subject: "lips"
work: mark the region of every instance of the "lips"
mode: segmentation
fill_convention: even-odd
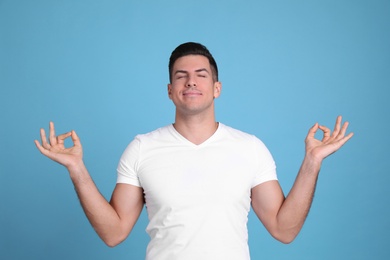
[[[198,96],[203,95],[199,92],[195,91],[187,91],[182,93],[184,94],[182,95],[187,96]]]

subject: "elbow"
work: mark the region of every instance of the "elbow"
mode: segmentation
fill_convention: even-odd
[[[284,244],[289,244],[293,242],[295,238],[296,237],[279,237],[281,238],[276,238],[278,241]]]
[[[275,239],[284,244],[289,244],[293,242],[297,236],[298,234],[298,232],[284,231],[286,232],[279,232],[271,233],[271,234]]]
[[[120,244],[120,242],[113,241],[109,240],[103,240],[103,241],[106,245],[107,246],[111,248],[112,248]]]
[[[111,227],[99,230],[95,229],[96,232],[101,239],[108,247],[112,248],[122,243],[129,235],[131,231],[132,230],[122,226],[117,226],[119,227]]]
[[[120,244],[125,240],[127,236],[123,235],[115,235],[117,236],[112,235],[110,236],[100,236],[100,237],[105,244],[109,247],[112,248]]]
[[[123,242],[124,239],[102,239],[105,244],[109,247],[112,248],[118,245],[122,242]]]

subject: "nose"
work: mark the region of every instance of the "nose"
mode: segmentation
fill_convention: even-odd
[[[196,87],[196,83],[194,79],[194,77],[190,76],[189,75],[186,85],[188,87]]]

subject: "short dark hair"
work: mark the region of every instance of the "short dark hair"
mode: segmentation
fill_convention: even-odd
[[[184,56],[193,55],[201,55],[207,58],[209,61],[212,72],[213,78],[214,81],[218,81],[218,68],[216,62],[213,57],[212,55],[207,48],[203,45],[199,43],[192,42],[188,42],[180,45],[173,51],[170,57],[169,64],[169,78],[171,83],[172,81],[172,74],[173,66],[176,60]]]

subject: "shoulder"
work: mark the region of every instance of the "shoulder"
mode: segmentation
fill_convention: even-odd
[[[171,131],[172,125],[168,125],[161,127],[154,130],[150,132],[142,134],[139,134],[135,136],[135,140],[140,141],[144,141],[157,139],[160,140],[166,138],[171,135]]]
[[[255,149],[264,149],[268,150],[262,140],[253,134],[248,133],[220,123],[221,130],[221,134],[222,138],[227,139],[244,144],[245,143],[251,147]]]
[[[258,139],[255,135],[251,134],[248,133],[237,129],[220,123],[220,127],[222,134],[223,134],[232,138],[240,139],[244,140],[253,141],[254,139]]]
[[[150,132],[141,134],[137,134],[129,144],[128,143],[127,149],[138,149],[142,142],[142,144],[148,143],[154,140],[158,140],[167,139],[167,136],[169,136],[171,131],[170,130],[171,125],[167,125],[156,129]]]
[[[160,146],[162,145],[171,139],[171,135],[170,125],[168,125],[163,127],[159,128],[147,133],[141,134],[136,135],[133,139],[127,146],[122,156],[125,157],[139,158],[140,154],[148,150],[156,148],[156,146]]]

